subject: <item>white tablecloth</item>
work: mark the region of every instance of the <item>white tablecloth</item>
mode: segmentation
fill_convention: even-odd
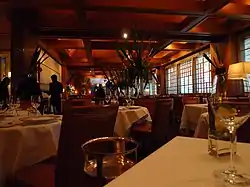
[[[198,121],[197,126],[195,130],[194,137],[199,138],[208,138],[209,121],[209,116],[208,112],[202,114],[201,115]]]
[[[118,135],[123,137],[128,136],[129,130],[133,123],[137,122],[139,120],[147,115],[147,116],[146,120],[151,121],[151,117],[147,108],[143,107],[139,107],[135,109],[130,109],[126,107],[120,106],[118,112],[116,120],[115,128],[114,132]]]
[[[195,131],[197,124],[197,123],[199,119],[201,114],[206,112],[208,111],[207,104],[186,104],[184,107],[182,114],[181,121],[180,129],[189,129]]]
[[[54,155],[56,155],[60,132],[61,125],[61,121],[57,120],[47,124],[25,125],[25,123],[13,126],[4,128],[3,126],[7,123],[12,121],[15,119],[12,117],[6,117],[5,119],[1,118],[0,125],[0,186],[3,181],[7,175],[11,175],[16,171],[20,169],[37,163]]]
[[[228,166],[229,157],[218,158],[208,155],[207,148],[208,144],[207,140],[202,139],[179,137],[177,137],[170,142],[166,144],[155,152],[114,180],[105,186],[108,187],[221,187],[221,184],[214,180],[213,171],[217,169],[226,169]],[[237,151],[240,156],[236,159],[237,167],[244,167],[247,173],[250,173],[250,164],[249,160],[250,150],[250,144],[238,144]]]

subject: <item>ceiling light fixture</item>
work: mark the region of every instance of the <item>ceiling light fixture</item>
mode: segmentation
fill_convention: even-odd
[[[123,38],[126,39],[128,38],[128,35],[125,31],[123,34]]]

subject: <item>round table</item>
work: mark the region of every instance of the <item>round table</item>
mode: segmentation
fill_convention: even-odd
[[[152,121],[151,118],[151,117],[147,108],[139,106],[132,106],[130,107],[120,106],[117,115],[116,122],[114,132],[116,135],[125,137],[128,136],[130,127],[136,122],[145,117],[147,121]]]
[[[14,174],[14,172],[25,167],[31,166],[52,156],[57,154],[57,148],[59,139],[61,124],[61,120],[57,120],[44,124],[26,125],[25,122],[21,122],[15,117],[1,117],[0,126],[0,185],[8,175]],[[9,124],[14,121],[14,124],[8,126],[5,124]],[[19,118],[24,116],[18,116]]]

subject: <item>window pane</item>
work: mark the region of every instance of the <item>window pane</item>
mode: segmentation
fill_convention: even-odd
[[[177,66],[175,66],[168,68],[166,71],[167,76],[165,77],[167,77],[166,82],[167,80],[166,86],[167,84],[167,88],[166,89],[168,94],[177,94]]]
[[[193,88],[192,71],[192,60],[188,59],[188,60],[180,64],[180,78],[181,88],[181,92],[182,94],[189,93],[193,93]]]
[[[205,93],[210,92],[211,85],[211,64],[202,56],[204,55],[201,55],[197,57],[196,60],[195,64],[196,64],[195,75],[195,79],[196,85],[195,83],[196,89],[196,93]],[[210,56],[210,54],[208,53],[206,53],[209,58]]]

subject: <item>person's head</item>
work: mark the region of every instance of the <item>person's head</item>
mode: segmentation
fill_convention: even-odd
[[[6,77],[2,80],[2,85],[7,87],[10,83],[10,78]]]
[[[57,74],[56,76],[55,74],[51,76],[52,83],[53,82],[57,81]]]

